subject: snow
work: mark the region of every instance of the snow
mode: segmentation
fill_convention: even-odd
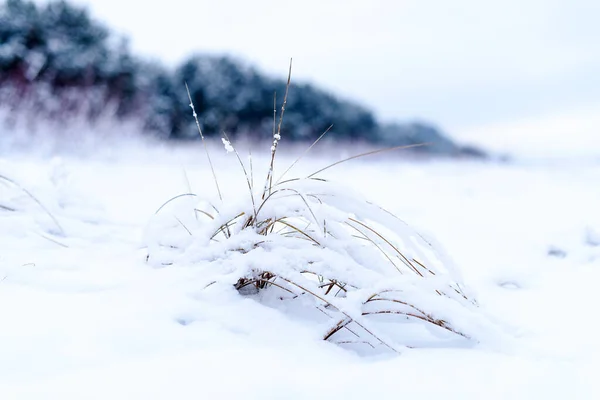
[[[0,176],[9,177],[37,198],[45,210],[18,187],[0,180],[0,204],[11,210],[0,209],[0,392],[5,399],[333,398],[498,399],[594,399],[600,397],[600,385],[594,373],[600,365],[595,315],[600,275],[600,213],[600,163],[565,160],[492,163],[461,161],[406,161],[402,152],[346,163],[326,171],[324,176],[361,193],[441,243],[460,270],[469,291],[476,296],[482,312],[511,339],[464,346],[442,343],[435,347],[403,349],[400,355],[365,356],[324,341],[311,323],[281,308],[266,306],[226,285],[212,285],[211,264],[197,260],[160,267],[146,261],[145,241],[157,209],[172,197],[189,192],[214,200],[214,181],[201,147],[183,144],[168,146],[131,141],[103,148],[96,143],[82,153],[55,150],[39,153],[4,148],[0,161]],[[233,154],[226,154],[220,142],[209,148],[224,198],[248,197],[245,179]],[[338,154],[305,156],[287,176],[306,175],[338,159]],[[256,180],[262,182],[270,157],[268,147],[252,149]],[[281,143],[275,178],[300,154],[285,154],[286,142]],[[192,240],[182,228],[172,240]],[[183,197],[175,202],[195,204],[198,199]],[[559,249],[564,257],[555,257],[551,249]]]
[[[230,141],[224,138],[221,138],[222,142],[227,153],[233,152],[234,150],[234,149],[231,144]]]
[[[521,159],[547,160],[551,159],[567,161],[575,159],[598,162],[599,158],[597,150],[600,145],[600,136],[597,131],[600,124],[600,104],[595,103],[583,108],[579,108],[535,116],[461,130],[457,138],[494,151],[515,156]]]

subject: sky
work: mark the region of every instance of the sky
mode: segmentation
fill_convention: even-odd
[[[298,81],[310,82],[368,106],[383,120],[417,119],[430,121],[456,134],[479,131],[482,126],[506,126],[521,121],[544,120],[547,125],[559,115],[591,115],[600,110],[600,53],[597,41],[600,36],[600,2],[596,0],[371,0],[367,1],[351,0],[174,0],[155,2],[142,2],[135,0],[70,0],[89,7],[94,16],[130,39],[132,48],[139,53],[173,65],[194,52],[228,53],[248,61],[265,72],[284,77],[290,56],[294,59],[293,77]]]

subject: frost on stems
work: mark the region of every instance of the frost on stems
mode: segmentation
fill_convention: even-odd
[[[190,91],[187,83],[185,83],[186,88],[188,96],[190,102],[189,105],[192,110],[192,114],[194,118],[199,134],[202,140],[204,140],[204,138],[201,127],[199,123],[198,116],[194,106]]]
[[[222,196],[216,175],[204,137],[201,128],[195,108],[187,82],[185,84],[188,97],[190,102],[189,105],[191,107],[193,116],[200,136],[203,144],[204,148],[211,170],[218,194],[221,201],[223,200]]]
[[[275,129],[276,109],[276,98],[274,95],[274,115],[273,144],[271,148],[271,159],[269,167],[268,173],[263,192],[262,199],[264,200],[267,195],[272,193],[271,192],[273,181],[274,161],[277,149],[278,143],[281,138],[281,129],[287,103],[288,94],[291,81],[292,63],[292,58],[290,61],[288,75],[285,91],[283,102],[281,107],[281,111],[276,131]]]
[[[234,151],[234,149],[231,143],[228,139],[224,138],[221,138],[222,142],[227,153],[230,153]]]

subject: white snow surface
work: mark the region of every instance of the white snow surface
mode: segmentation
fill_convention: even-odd
[[[324,176],[354,189],[441,243],[459,268],[469,291],[475,294],[482,311],[494,319],[511,339],[495,345],[451,346],[403,349],[400,355],[363,356],[322,340],[309,324],[280,309],[268,307],[232,289],[210,287],[205,265],[179,263],[159,268],[147,262],[143,236],[156,210],[169,198],[188,192],[214,197],[214,184],[202,147],[183,144],[169,146],[131,141],[78,154],[72,151],[3,150],[0,159],[0,175],[15,181],[41,203],[10,183],[0,180],[0,392],[2,399],[317,399],[324,398],[373,399],[565,399],[600,399],[600,384],[594,372],[600,367],[596,315],[600,277],[600,164],[574,160],[497,163],[462,161],[407,161],[401,152],[346,163],[327,171]],[[236,159],[215,142],[211,153],[224,197],[248,196],[247,187]],[[342,150],[325,155],[318,152],[302,160],[290,174],[302,176],[347,155]],[[257,183],[265,175],[270,153],[267,148],[252,149]],[[282,141],[276,176],[294,160]]]

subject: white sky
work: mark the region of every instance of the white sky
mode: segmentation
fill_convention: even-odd
[[[296,80],[309,81],[361,102],[371,108],[383,119],[423,118],[432,121],[455,134],[478,127],[592,108],[600,110],[600,0],[345,0],[176,0],[149,2],[134,0],[75,0],[90,7],[94,16],[118,31],[129,36],[134,50],[172,64],[195,51],[226,52],[250,61],[266,72],[285,76],[290,55],[294,58],[294,75]]]

